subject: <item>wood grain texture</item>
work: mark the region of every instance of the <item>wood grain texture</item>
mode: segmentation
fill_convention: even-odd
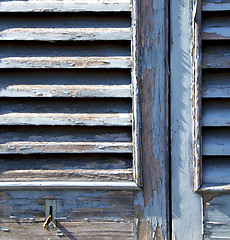
[[[223,42],[219,42],[217,43],[214,42],[210,43],[206,43],[206,45],[203,44],[203,46],[202,51],[203,49],[202,57],[203,55],[202,63],[202,67],[205,68],[212,68],[216,69],[220,68],[229,68],[230,64],[230,47],[227,43]]]
[[[133,196],[132,192],[122,191],[68,191],[67,190],[61,191],[27,191],[23,191],[3,191],[0,194],[1,203],[0,208],[5,211],[1,211],[1,229],[9,228],[9,232],[5,232],[1,230],[1,236],[4,239],[28,239],[32,237],[27,234],[33,235],[33,239],[47,239],[47,236],[57,240],[61,237],[64,239],[109,239],[133,239],[133,223],[132,219],[133,211]],[[44,210],[45,206],[45,199],[57,199],[57,229],[48,231],[42,228],[45,216]]]
[[[172,203],[171,207],[172,213],[172,239],[182,240],[187,239],[202,239],[202,197],[198,194],[194,192],[194,144],[197,144],[194,140],[194,131],[196,131],[194,124],[195,115],[194,114],[194,90],[195,78],[198,70],[194,68],[194,59],[199,56],[197,51],[195,42],[196,36],[195,26],[197,22],[196,18],[199,14],[199,1],[190,1],[184,0],[182,1],[172,0],[170,13],[171,19],[171,39],[170,43],[171,49],[171,81],[170,79],[171,87],[171,175],[172,183],[171,187],[172,197]]]
[[[135,208],[135,240],[148,240],[153,239],[160,240],[169,238],[168,205],[168,146],[168,74],[167,70],[168,46],[168,27],[167,23],[168,17],[168,1],[162,1],[144,0],[140,2],[140,37],[139,41],[140,55],[140,77],[141,81],[140,85],[141,103],[141,141],[142,147],[141,151],[143,174],[143,191],[139,192],[136,197],[134,202]]]
[[[41,68],[106,68],[104,69],[111,68],[131,68],[132,66],[131,57],[9,57],[7,58],[2,58],[0,61],[0,68],[36,68],[34,69]]]
[[[72,0],[67,2],[62,0],[60,1],[53,0],[51,1],[36,1],[32,0],[26,1],[25,0],[21,1],[15,1],[5,1],[1,3],[0,8],[0,12],[89,12],[113,12],[130,11],[130,0],[114,0],[110,1],[104,0],[95,0],[85,1],[79,0],[75,1]]]
[[[228,210],[230,207],[229,203],[229,199],[230,195],[228,194],[221,195],[217,194],[213,194],[212,197],[208,198],[204,203],[206,206],[205,212],[204,210],[204,239],[229,239],[230,234],[229,227],[230,224]]]
[[[0,154],[21,153],[19,154],[46,153],[132,153],[133,144],[130,142],[74,142],[37,142],[39,143],[33,142],[9,142],[7,143],[0,144]]]
[[[55,29],[49,28],[15,28],[11,29],[0,31],[0,40],[15,40],[46,41],[86,41],[109,40],[131,40],[131,29],[129,28],[90,28],[70,28],[72,29],[62,28]]]

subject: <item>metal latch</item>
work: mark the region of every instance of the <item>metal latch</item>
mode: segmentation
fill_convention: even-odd
[[[45,218],[46,218],[44,223],[43,226],[45,228],[48,230],[51,228],[56,228],[56,221],[57,205],[57,200],[53,200],[47,199],[45,201]]]

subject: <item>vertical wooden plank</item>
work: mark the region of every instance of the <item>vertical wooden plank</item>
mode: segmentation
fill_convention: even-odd
[[[168,67],[167,63],[168,57],[168,27],[167,23],[168,13],[168,0],[142,0],[140,3],[140,57],[140,75],[141,81],[140,85],[141,97],[141,128],[143,179],[143,191],[138,192],[134,202],[135,212],[134,211],[135,221],[135,231],[134,235],[136,240],[147,240],[154,239],[156,240],[169,239],[169,233],[168,210],[169,206],[168,171],[168,83]]]
[[[193,96],[194,67],[193,63],[194,33],[194,20],[196,13],[196,2],[192,0],[188,1],[184,0],[179,1],[175,0],[171,0],[171,8],[170,12],[171,20],[171,102],[171,166],[172,192],[172,239],[180,240],[189,239],[202,239],[202,200],[201,196],[194,192],[193,178],[194,160],[193,147],[194,125],[192,100]]]

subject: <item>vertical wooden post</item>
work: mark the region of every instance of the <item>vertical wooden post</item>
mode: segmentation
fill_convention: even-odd
[[[144,240],[157,239],[155,240],[169,239],[169,190],[168,181],[169,177],[168,166],[168,104],[168,55],[168,0],[141,0],[139,8],[140,24],[140,40],[139,51],[140,57],[139,61],[141,106],[142,155],[143,177],[143,191],[139,192],[134,202],[135,206],[135,239]]]

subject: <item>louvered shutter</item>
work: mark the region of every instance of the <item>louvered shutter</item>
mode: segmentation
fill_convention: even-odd
[[[0,79],[1,88],[0,93],[1,100],[0,115],[1,141],[0,148],[1,158],[0,162],[1,168],[0,182],[2,187],[24,186],[68,186],[68,182],[85,182],[94,181],[99,187],[101,182],[116,182],[115,186],[134,186],[133,179],[137,179],[134,145],[137,138],[136,119],[137,107],[136,74],[137,68],[134,62],[135,54],[134,44],[135,40],[135,24],[132,20],[132,9],[129,0],[109,1],[102,0],[78,1],[0,1],[0,40],[1,44]]]
[[[229,13],[230,9],[230,1],[204,0],[202,8],[202,32],[201,36],[202,40],[202,94],[202,121],[203,143],[203,185],[221,185],[230,183],[230,127],[230,72],[230,47],[229,43],[230,35],[230,17]]]

